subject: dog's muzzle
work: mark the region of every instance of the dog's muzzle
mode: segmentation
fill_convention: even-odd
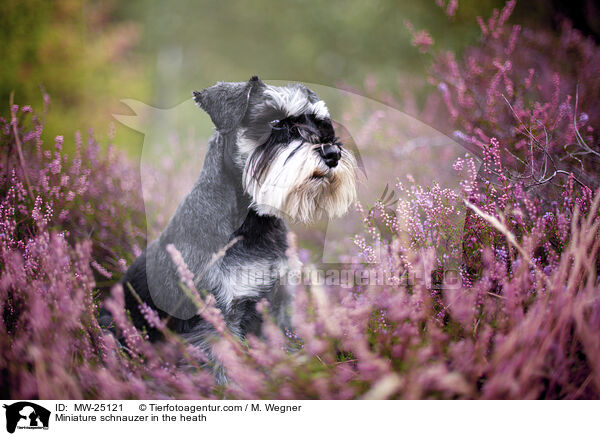
[[[324,161],[327,166],[331,168],[336,167],[341,157],[341,150],[339,146],[335,144],[321,144],[319,150],[319,154]]]

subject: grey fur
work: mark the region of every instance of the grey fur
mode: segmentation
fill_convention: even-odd
[[[197,104],[208,113],[217,130],[210,140],[203,168],[192,190],[183,200],[159,238],[149,244],[146,250],[127,271],[123,279],[126,303],[136,327],[147,329],[151,339],[158,339],[161,335],[149,326],[138,307],[138,301],[129,290],[130,285],[142,300],[164,317],[169,315],[170,327],[191,343],[203,349],[211,357],[210,340],[214,330],[197,312],[196,306],[181,289],[175,264],[165,248],[171,243],[178,249],[195,279],[196,288],[213,294],[230,330],[241,338],[250,332],[259,335],[262,320],[255,307],[257,301],[264,298],[268,301],[271,313],[282,328],[289,326],[289,308],[291,297],[290,291],[279,282],[287,264],[287,226],[277,211],[266,213],[246,191],[242,173],[248,170],[249,155],[270,136],[272,125],[283,117],[311,115],[310,109],[320,118],[315,125],[326,126],[333,132],[326,107],[311,90],[302,85],[291,85],[286,88],[269,87],[254,76],[248,82],[222,83],[192,94]],[[307,142],[305,152],[311,154],[316,170],[324,173],[323,181],[309,180],[314,189],[337,181],[333,166],[329,169],[318,156],[319,147]],[[212,257],[234,239],[239,238],[217,262]],[[297,179],[301,187],[305,179]],[[287,144],[277,143],[283,149]],[[337,213],[341,206],[338,198]],[[346,166],[353,162],[349,157]]]
[[[256,75],[247,82],[232,83],[224,82],[220,82],[216,85],[198,92],[197,90],[193,92],[194,99],[198,105],[208,113],[219,132],[226,134],[232,132],[239,124],[246,113],[250,94],[254,88],[262,84]]]

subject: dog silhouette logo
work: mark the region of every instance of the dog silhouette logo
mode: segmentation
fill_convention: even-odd
[[[6,417],[6,428],[9,433],[14,433],[16,429],[48,429],[51,412],[45,408],[34,403],[23,401],[8,405],[4,405]]]

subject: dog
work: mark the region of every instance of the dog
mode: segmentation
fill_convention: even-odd
[[[282,329],[290,326],[291,290],[280,281],[287,269],[288,229],[286,221],[308,223],[324,215],[335,217],[343,215],[356,199],[356,159],[337,138],[327,106],[313,91],[300,83],[279,87],[266,84],[255,76],[246,82],[222,82],[193,94],[195,103],[208,113],[215,127],[201,172],[193,188],[180,204],[159,238],[151,242],[126,272],[122,280],[126,305],[135,327],[146,330],[151,341],[159,339],[161,334],[148,324],[140,309],[139,298],[169,322],[168,327],[210,355],[210,338],[214,333],[214,328],[199,315],[196,305],[182,289],[175,264],[166,249],[170,243],[176,247],[193,275],[196,288],[212,293],[231,333],[243,339],[249,332],[260,336],[262,318],[256,308],[256,302],[267,299],[270,314]],[[214,255],[227,246],[227,251],[215,261]]]

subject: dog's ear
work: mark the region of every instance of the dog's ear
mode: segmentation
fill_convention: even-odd
[[[193,91],[193,97],[196,104],[208,113],[218,131],[224,134],[229,133],[237,127],[243,118],[247,110],[249,98],[253,91],[264,84],[257,76],[253,76],[248,82],[218,82],[217,85],[207,88],[201,91]]]

